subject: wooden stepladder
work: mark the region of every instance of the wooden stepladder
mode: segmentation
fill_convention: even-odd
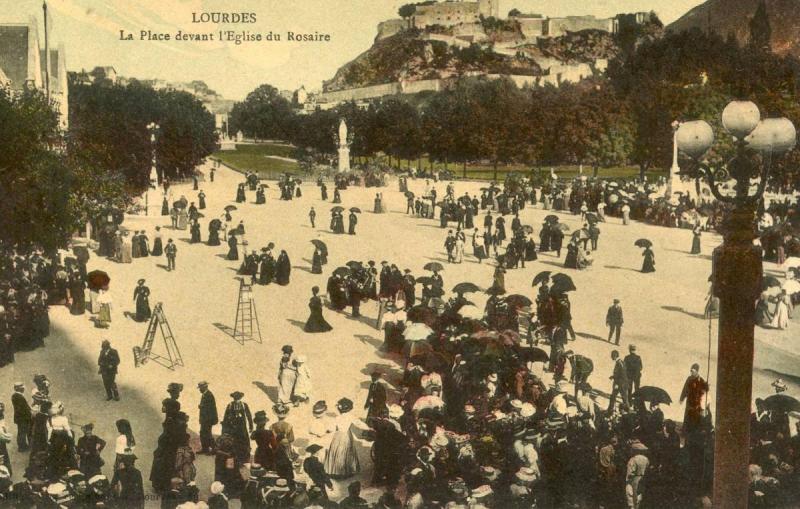
[[[178,366],[184,366],[183,360],[170,326],[164,313],[162,303],[159,302],[155,305],[142,346],[133,348],[135,364],[136,367],[146,364],[148,360],[152,360],[157,363],[171,370]],[[166,351],[163,355],[153,352],[156,334],[159,330],[165,345]]]
[[[237,310],[233,338],[242,345],[247,341],[254,341],[258,343],[262,343],[261,333],[253,293],[253,284],[246,282],[244,278],[237,278],[240,282]]]

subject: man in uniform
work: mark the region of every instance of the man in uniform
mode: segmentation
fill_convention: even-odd
[[[117,373],[120,360],[117,350],[111,348],[109,340],[103,340],[101,346],[101,351],[98,359],[99,373],[102,378],[108,401],[112,400],[119,401],[119,394],[115,380]]]

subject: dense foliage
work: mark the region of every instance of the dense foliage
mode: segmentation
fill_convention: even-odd
[[[148,185],[152,159],[152,148],[147,125],[153,122],[160,126],[157,136],[156,157],[159,178],[166,176],[173,179],[190,175],[198,164],[215,149],[216,140],[214,116],[190,93],[171,90],[157,90],[133,80],[128,86],[102,84],[86,85],[71,82],[70,87],[70,130],[68,134],[68,149],[75,157],[108,173],[123,175],[131,193],[140,193]]]

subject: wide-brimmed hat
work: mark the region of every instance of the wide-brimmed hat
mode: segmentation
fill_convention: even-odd
[[[525,418],[532,417],[535,413],[535,407],[530,403],[523,403],[521,407],[520,412],[521,417]]]
[[[238,400],[243,398],[244,394],[240,391],[236,391],[232,393],[229,396],[235,400]]]
[[[294,362],[298,364],[302,364],[306,362],[306,360],[307,360],[305,355],[297,355],[299,356],[295,357]]]
[[[516,479],[522,482],[532,482],[537,479],[536,472],[532,469],[528,467],[522,467],[516,474]]]
[[[202,381],[198,383],[197,387],[199,388],[208,387],[209,383],[206,381]]]
[[[219,481],[215,481],[211,484],[210,488],[210,492],[214,495],[218,495],[224,492],[225,485]]]
[[[266,469],[259,464],[250,464],[249,472],[251,477],[262,477],[267,473]]]
[[[267,422],[268,418],[265,411],[261,410],[256,412],[255,413],[253,417],[254,422],[258,423],[261,422]]]
[[[353,407],[353,403],[350,399],[346,398],[341,398],[337,403],[337,409],[341,412],[349,412]]]
[[[145,279],[143,278],[142,278],[137,281],[138,286],[139,285],[141,285],[145,283]]]
[[[167,392],[169,393],[176,392],[181,392],[183,389],[183,384],[179,383],[170,383],[167,388]]]
[[[495,468],[491,466],[482,466],[480,469],[482,477],[487,480],[492,481],[496,480],[499,476],[499,471]]]
[[[391,404],[388,408],[388,413],[390,418],[397,419],[401,418],[404,414],[403,408],[399,405],[395,404]]]
[[[494,492],[489,485],[481,485],[471,490],[471,496],[474,498],[484,498],[489,496]]]
[[[282,403],[278,403],[273,406],[273,409],[274,413],[280,417],[288,414],[290,410],[288,406]]]
[[[293,351],[293,347],[290,345],[284,345],[281,350],[284,353],[292,353]]]
[[[313,404],[312,410],[313,414],[317,415],[324,414],[328,409],[326,402],[324,400],[320,400]]]
[[[314,454],[319,451],[323,449],[323,447],[317,444],[313,444],[305,448],[307,453],[312,454]]]

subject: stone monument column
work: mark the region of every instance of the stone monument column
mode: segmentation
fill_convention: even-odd
[[[342,119],[339,124],[338,141],[338,172],[345,172],[350,171],[350,159],[348,141],[348,131],[344,119]]]

